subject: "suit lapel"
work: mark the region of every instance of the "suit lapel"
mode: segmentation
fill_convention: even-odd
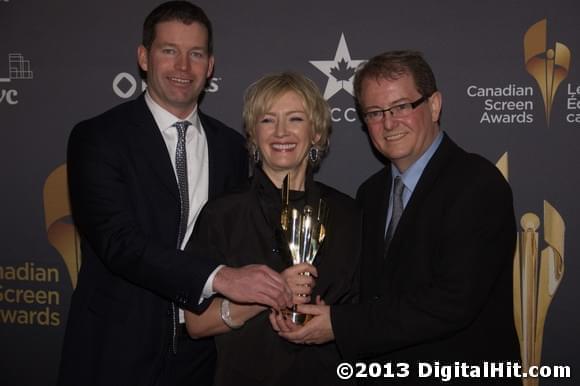
[[[133,143],[138,149],[138,153],[146,159],[149,165],[156,175],[178,202],[179,200],[179,192],[174,170],[168,152],[167,147],[159,129],[150,111],[145,102],[143,93],[135,102],[131,118],[134,132],[130,134],[129,143]]]
[[[376,214],[374,217],[374,221],[373,228],[377,229],[376,238],[374,241],[375,248],[377,248],[377,256],[381,255],[381,261],[384,260],[385,246],[385,239],[386,221],[388,213],[388,208],[390,197],[390,193],[392,181],[392,175],[390,166],[387,166],[383,174],[379,185],[376,191],[377,195],[374,201],[381,204],[376,209]]]
[[[199,117],[207,140],[208,150],[208,170],[209,180],[208,199],[211,199],[215,197],[219,186],[223,186],[222,180],[226,174],[223,165],[220,161],[220,146],[221,146],[216,128],[211,123],[207,116],[198,110]]]
[[[365,216],[367,219],[365,223],[366,228],[365,233],[368,238],[367,242],[370,249],[367,255],[370,259],[369,269],[370,277],[377,277],[373,282],[373,287],[370,293],[376,293],[383,279],[382,270],[383,272],[385,257],[385,244],[384,240],[391,182],[391,172],[390,167],[388,164],[374,181],[375,185],[369,188],[369,197],[365,197]]]

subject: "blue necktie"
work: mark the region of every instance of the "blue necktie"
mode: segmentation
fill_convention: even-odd
[[[401,217],[404,209],[403,202],[403,192],[405,186],[400,176],[396,176],[394,181],[393,196],[393,202],[392,213],[390,221],[388,226],[386,235],[385,240],[385,257],[388,250],[389,246]]]

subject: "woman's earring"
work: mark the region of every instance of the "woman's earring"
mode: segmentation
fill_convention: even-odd
[[[259,150],[256,146],[254,144],[253,149],[252,155],[254,163],[257,164],[260,162],[261,158]]]
[[[311,146],[308,153],[309,159],[312,164],[317,164],[320,158],[320,152],[319,148],[315,146]]]

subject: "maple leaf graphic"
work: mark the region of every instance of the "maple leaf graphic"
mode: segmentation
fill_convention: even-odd
[[[354,67],[350,67],[348,66],[348,62],[343,58],[338,63],[338,67],[333,67],[330,72],[331,75],[336,78],[337,81],[347,81],[353,76],[355,72],[355,68]]]

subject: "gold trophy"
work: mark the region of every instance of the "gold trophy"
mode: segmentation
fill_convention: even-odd
[[[302,210],[290,206],[289,201],[289,175],[283,180],[282,195],[281,225],[284,237],[287,243],[293,264],[300,264],[305,262],[311,264],[315,261],[316,255],[326,236],[326,228],[325,223],[327,218],[328,212],[326,204],[324,200],[320,199],[314,216],[315,209],[307,203]],[[297,325],[303,325],[310,319],[310,315],[303,314],[296,311],[296,304],[291,310],[288,310],[284,315]]]

